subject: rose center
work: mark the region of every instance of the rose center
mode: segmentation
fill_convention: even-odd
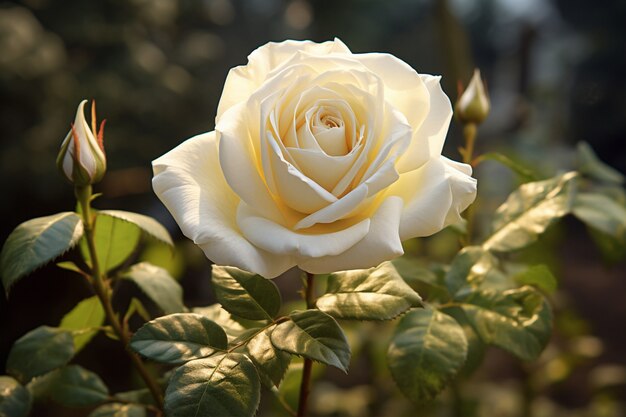
[[[315,110],[314,116],[311,119],[311,124],[310,129],[319,145],[328,155],[337,156],[346,154],[350,151],[345,134],[345,126],[341,112],[331,107],[321,106]]]

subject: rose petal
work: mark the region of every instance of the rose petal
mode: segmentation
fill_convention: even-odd
[[[286,214],[280,211],[262,178],[262,169],[259,165],[257,156],[247,128],[246,109],[245,103],[241,103],[232,107],[225,113],[216,127],[216,133],[220,135],[219,146],[219,158],[221,167],[226,180],[235,193],[249,205],[253,207],[265,217],[280,223],[289,223],[285,218]]]
[[[446,162],[447,158],[441,157],[429,161],[419,169],[402,174],[399,180],[389,188],[389,194],[403,197],[405,204],[400,225],[400,238],[404,240],[415,237],[427,236],[437,232],[459,218],[459,214],[474,200],[476,193],[476,180]]]
[[[266,177],[273,176],[273,181],[277,190],[273,190],[286,205],[302,213],[310,213],[318,210],[337,200],[337,198],[314,181],[306,176],[284,158],[276,140],[269,131],[267,133],[268,155],[269,165],[265,170]]]
[[[295,265],[294,259],[288,256],[270,253],[254,246],[242,236],[236,222],[236,212],[240,199],[230,188],[221,172],[218,154],[218,142],[214,131],[191,138],[153,162],[154,176],[152,180],[154,191],[171,213],[185,235],[199,245],[209,259],[218,264],[235,266],[245,270],[256,272],[267,278],[275,277]]]
[[[265,218],[259,217],[245,204],[240,204],[237,213],[237,222],[244,236],[255,245],[272,253],[286,256],[309,257],[314,258],[339,254],[344,252],[366,236],[370,228],[370,219],[365,219],[344,229],[327,233],[313,234],[302,234],[294,232]]]
[[[227,76],[221,98],[218,106],[216,120],[219,120],[223,113],[235,104],[245,101],[263,82],[269,73],[284,64],[289,58],[302,51],[308,51],[315,54],[324,55],[331,53],[350,53],[348,47],[336,37],[335,40],[317,44],[310,41],[295,41],[291,40],[278,43],[270,42],[258,48],[248,56],[248,64],[231,69]]]
[[[399,161],[397,170],[401,173],[407,172],[418,168],[425,163],[428,158],[433,158],[438,157],[441,153],[452,115],[452,107],[449,99],[441,88],[440,81],[440,77],[428,75],[419,75],[426,86],[430,95],[430,110],[426,118],[420,127],[415,130],[411,143],[407,151]]]
[[[329,256],[307,259],[300,259],[297,266],[310,273],[318,274],[344,270],[369,268],[378,265],[384,261],[392,259],[403,254],[403,250],[398,232],[403,203],[401,198],[392,196],[387,198],[379,207],[376,213],[372,216],[368,234],[360,241],[346,251],[336,256]]]

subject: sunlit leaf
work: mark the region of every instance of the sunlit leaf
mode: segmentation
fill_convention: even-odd
[[[29,388],[34,394],[37,399],[48,398],[62,405],[69,407],[83,407],[96,405],[107,401],[109,397],[108,389],[99,376],[92,372],[77,365],[70,365],[65,367],[55,370],[41,377],[35,379],[29,384]]]
[[[493,233],[485,242],[483,247],[488,250],[503,252],[520,249],[530,244],[554,222],[570,212],[575,181],[577,174],[574,172],[570,172],[544,181],[533,182],[524,184],[509,196],[505,203],[498,208],[493,223]]]
[[[618,171],[601,161],[596,155],[587,142],[579,142],[577,146],[578,156],[579,171],[588,176],[597,180],[610,183],[621,184],[625,182],[625,177]]]
[[[557,280],[546,265],[541,264],[532,266],[526,270],[519,273],[514,276],[515,280],[522,285],[532,285],[537,287],[549,294],[553,293],[557,287]]]
[[[391,262],[386,262],[375,268],[338,272],[329,274],[327,292],[317,300],[316,304],[319,309],[337,318],[364,320],[388,320],[398,316],[412,307],[421,306],[421,297],[404,281]]]
[[[79,216],[72,212],[64,212],[58,214],[34,219],[24,222],[14,229],[5,242],[0,255],[0,273],[3,285],[7,294],[12,286],[20,279],[59,256],[73,247],[83,235],[83,224]]]
[[[474,291],[458,299],[469,321],[485,343],[492,344],[508,351],[524,360],[533,360],[538,357],[549,340],[552,326],[552,315],[548,304],[542,294],[528,286],[502,292],[498,291]]]
[[[626,244],[626,207],[606,195],[598,193],[578,193],[575,198],[572,210],[573,214],[587,225],[601,232],[614,237],[623,244]]]
[[[63,317],[59,326],[62,329],[74,330],[79,331],[74,333],[74,344],[76,353],[80,351],[99,331],[98,327],[103,325],[105,318],[105,313],[101,303],[97,296],[93,296],[80,302],[68,313]]]
[[[387,353],[388,364],[396,384],[405,395],[412,400],[417,402],[433,398],[444,389],[449,381],[462,368],[467,352],[467,343],[463,330],[453,318],[436,310],[428,309],[421,309],[411,311],[401,319]]]
[[[243,417],[252,417],[258,408],[260,397],[260,383],[255,367],[249,358],[242,354],[236,353],[224,353],[212,356],[208,358],[191,361],[178,368],[171,377],[165,396],[165,414],[169,417],[187,417],[191,416],[214,417],[234,416]]]
[[[499,263],[496,257],[479,246],[469,246],[462,249],[453,260],[448,271],[446,273],[444,280],[450,294],[454,295],[464,288],[468,287],[477,288],[486,287],[486,288],[503,290],[513,288],[514,281],[510,280],[499,268]]]
[[[40,326],[23,336],[15,342],[9,353],[7,361],[7,372],[17,377],[19,381],[26,382],[33,378],[65,365],[73,356],[75,352],[72,334],[69,330],[44,326]]]
[[[248,354],[259,371],[261,379],[269,386],[272,384],[278,387],[285,374],[291,359],[291,355],[283,351],[276,349],[271,342],[270,335],[275,326],[273,326],[255,335],[247,344],[246,349]]]
[[[346,337],[341,328],[331,316],[318,310],[307,310],[305,311],[295,311],[290,314],[288,320],[277,325],[271,333],[270,338],[274,346],[282,350],[336,367],[346,372],[349,366],[351,353]]]
[[[133,224],[98,212],[96,218],[94,228],[94,239],[99,266],[102,271],[108,271],[117,267],[127,260],[135,250],[139,242],[141,233],[139,228]],[[80,243],[81,252],[86,263],[91,266],[91,258],[87,242],[83,239]]]
[[[142,406],[134,404],[126,404],[112,403],[103,405],[95,409],[88,417],[146,417],[147,415],[146,409]]]
[[[0,376],[0,416],[5,417],[25,417],[29,415],[32,403],[31,393],[14,378],[7,376]]]
[[[281,304],[281,298],[279,290],[273,282],[260,276],[233,267],[212,265],[212,281],[217,299],[227,311],[236,316],[252,320],[272,319],[279,311]]]
[[[182,312],[185,308],[183,304],[183,290],[176,280],[164,269],[150,264],[146,262],[142,262],[132,266],[120,277],[134,282],[165,314],[170,314]]]
[[[173,247],[174,245],[170,235],[166,228],[154,219],[148,216],[136,213],[118,210],[101,210],[98,214],[114,217],[133,224],[137,226],[149,235],[168,245]]]
[[[208,356],[218,350],[225,350],[227,346],[227,337],[223,329],[214,322],[203,316],[191,313],[180,313],[161,317],[144,324],[133,336],[130,343],[131,348],[146,357],[160,362],[176,364]]]
[[[149,389],[144,388],[135,390],[120,392],[114,394],[114,397],[122,401],[127,402],[142,404],[155,405],[155,400],[151,393]]]
[[[448,315],[449,315],[456,320],[463,330],[467,343],[467,353],[465,362],[459,374],[466,375],[470,375],[481,366],[487,350],[487,346],[476,332],[469,322],[462,308],[456,307],[450,307],[441,311]]]

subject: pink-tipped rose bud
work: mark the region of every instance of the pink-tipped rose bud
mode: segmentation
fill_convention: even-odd
[[[469,84],[465,90],[460,96],[455,106],[455,116],[463,123],[470,123],[479,124],[488,116],[490,108],[490,101],[483,81],[481,78],[479,69],[475,69],[473,76]]]
[[[83,100],[78,107],[75,120],[61,146],[56,162],[59,169],[66,178],[76,186],[84,186],[96,183],[101,180],[106,170],[106,159],[103,146],[103,130],[105,121],[102,121],[99,131],[96,128],[95,101],[92,102],[92,126],[90,127],[85,118],[84,107],[88,100]]]

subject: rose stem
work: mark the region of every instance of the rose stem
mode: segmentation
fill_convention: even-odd
[[[300,389],[297,417],[305,417],[307,413],[307,406],[310,389],[310,381],[313,362],[311,359],[305,358],[304,361],[302,377]],[[304,291],[304,298],[306,302],[307,309],[315,308],[314,303],[314,290],[313,285],[314,275],[310,273],[306,272],[306,281]]]
[[[472,165],[475,141],[477,132],[477,128],[476,124],[471,122],[465,124],[463,127],[463,134],[465,141],[465,147],[462,154],[464,163]],[[472,204],[467,208],[465,217],[467,222],[466,224],[467,232],[465,239],[462,243],[466,246],[471,244],[473,228],[474,210],[474,205]]]
[[[123,344],[127,353],[135,367],[141,376],[157,404],[161,410],[163,407],[163,400],[161,390],[156,382],[146,368],[138,355],[130,350],[129,346],[130,340],[129,334],[125,331],[113,309],[111,301],[111,289],[99,266],[94,237],[94,218],[91,213],[90,203],[92,194],[91,185],[84,187],[75,187],[75,193],[78,201],[82,209],[82,212],[85,234],[91,260],[92,268],[92,282],[96,293],[103,307],[105,314],[115,333]]]

